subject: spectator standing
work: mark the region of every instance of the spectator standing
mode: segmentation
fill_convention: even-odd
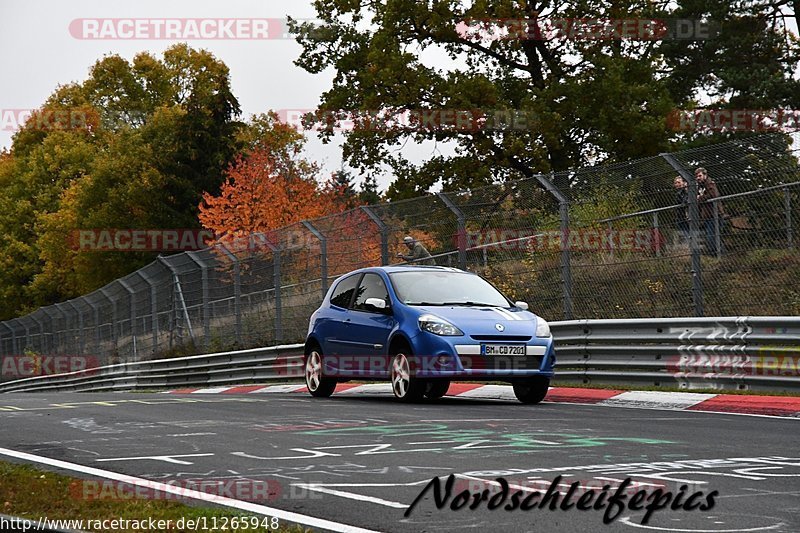
[[[673,185],[676,190],[676,194],[677,204],[682,206],[677,217],[676,225],[679,232],[680,240],[681,244],[688,242],[689,238],[688,211],[688,184],[682,176],[678,175],[674,180]]]
[[[435,262],[431,255],[422,243],[410,236],[406,236],[403,243],[407,246],[411,253],[408,256],[398,252],[398,256],[407,262],[415,264],[430,265],[435,265]]]
[[[716,210],[718,219],[720,236],[722,234],[724,221],[724,210],[721,202],[711,200],[720,196],[716,183],[709,177],[706,169],[702,167],[698,167],[695,171],[695,177],[697,181],[698,193],[697,197],[701,224],[704,227],[706,240],[706,249],[709,254],[714,256],[723,254],[724,249],[721,245],[719,250],[717,250],[715,229],[714,224],[714,214]],[[720,245],[722,244],[720,237]]]

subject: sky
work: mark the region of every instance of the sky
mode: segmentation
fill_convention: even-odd
[[[0,68],[4,81],[0,86],[0,149],[10,147],[13,130],[21,115],[19,111],[38,108],[58,85],[86,80],[90,67],[104,55],[115,53],[129,60],[138,52],[147,51],[158,57],[175,42],[187,41],[191,47],[208,49],[229,67],[233,91],[239,100],[244,118],[271,110],[312,110],[318,105],[321,94],[330,87],[334,72],[311,74],[294,64],[302,49],[293,39],[270,31],[268,39],[127,39],[123,38],[95,39],[80,38],[82,23],[76,19],[272,19],[284,20],[287,15],[297,19],[314,19],[315,13],[310,0],[0,0]],[[336,136],[331,144],[324,145],[313,132],[307,132],[306,158],[321,164],[323,178],[341,167],[341,135]],[[419,163],[438,153],[451,155],[453,145],[408,142],[401,151],[412,162]],[[453,61],[441,51],[429,48],[421,54],[420,61],[429,67],[453,66]],[[393,178],[388,173],[378,178],[379,189],[385,190]],[[796,34],[794,19],[788,19],[790,30]]]
[[[104,55],[116,53],[130,61],[137,52],[148,51],[158,57],[170,46],[184,39],[82,39],[77,19],[137,18],[148,19],[175,18],[203,18],[284,19],[288,15],[301,19],[312,19],[316,16],[310,0],[75,0],[0,0],[0,68],[4,81],[0,87],[0,148],[10,148],[16,111],[38,108],[59,84],[86,80],[90,67]],[[330,87],[333,71],[312,75],[293,63],[302,50],[298,43],[282,37],[265,39],[194,39],[186,41],[191,47],[207,49],[230,68],[233,92],[239,100],[244,117],[270,110],[311,110],[318,105],[321,94]],[[325,174],[339,169],[341,165],[340,135],[337,142],[325,146],[311,131],[305,156],[321,165]],[[430,157],[435,148],[431,145],[409,146],[402,151],[414,162]],[[382,191],[390,184],[391,177],[387,175],[378,180]]]

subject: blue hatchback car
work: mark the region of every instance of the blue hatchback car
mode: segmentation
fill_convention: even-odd
[[[518,399],[524,403],[539,403],[545,396],[554,371],[555,357],[552,336],[547,322],[529,311],[525,302],[512,302],[486,280],[475,274],[452,268],[432,266],[392,266],[361,269],[342,276],[333,283],[322,304],[311,316],[305,347],[304,374],[311,396],[326,397],[332,394],[338,382],[351,380],[390,380],[395,397],[407,401],[419,401],[424,397],[435,399],[444,396],[453,380],[489,380],[510,382]]]

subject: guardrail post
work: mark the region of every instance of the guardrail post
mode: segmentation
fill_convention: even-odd
[[[463,270],[466,269],[466,218],[462,210],[444,193],[435,193],[456,216],[458,226],[457,235],[458,257],[458,268]]]
[[[155,354],[158,352],[158,343],[159,331],[157,311],[158,310],[157,301],[157,294],[156,285],[153,279],[143,271],[143,268],[136,272],[148,285],[150,289],[151,303],[151,320],[152,342],[152,353]]]
[[[791,201],[791,195],[788,187],[783,187],[784,197],[785,218],[786,222],[787,244],[789,249],[794,249],[793,229],[792,224]]]
[[[119,279],[118,281],[123,288],[128,292],[130,303],[130,327],[132,339],[132,344],[133,360],[138,362],[137,334],[136,336],[136,303],[135,290],[123,279]]]
[[[228,258],[233,262],[234,282],[234,301],[235,331],[236,341],[240,346],[242,343],[242,326],[241,303],[241,280],[240,263],[235,254],[231,253],[223,243],[218,243],[217,245]]]
[[[203,260],[199,258],[197,252],[190,251],[186,254],[194,263],[200,267],[201,271],[202,312],[203,320],[203,333],[204,337],[203,346],[208,347],[210,343],[210,318],[209,285],[208,266]]]
[[[321,249],[321,267],[322,293],[322,297],[324,298],[327,292],[328,286],[328,274],[327,251],[327,237],[314,227],[310,221],[302,221],[302,224],[319,240]]]
[[[695,316],[700,317],[704,316],[703,288],[702,277],[702,268],[698,238],[700,230],[699,207],[697,199],[698,191],[697,183],[694,174],[686,170],[680,162],[671,153],[661,153],[661,157],[687,181],[688,189],[689,228],[691,259],[692,291]]]
[[[381,264],[385,266],[389,264],[388,239],[388,227],[378,215],[368,206],[361,206],[361,208],[378,227],[380,232],[381,240]]]

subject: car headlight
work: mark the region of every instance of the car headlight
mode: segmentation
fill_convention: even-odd
[[[536,337],[550,337],[551,333],[549,325],[545,320],[541,318],[537,318]]]
[[[442,336],[460,336],[464,333],[458,328],[449,322],[443,319],[433,315],[424,315],[419,318],[418,322],[420,330]]]

